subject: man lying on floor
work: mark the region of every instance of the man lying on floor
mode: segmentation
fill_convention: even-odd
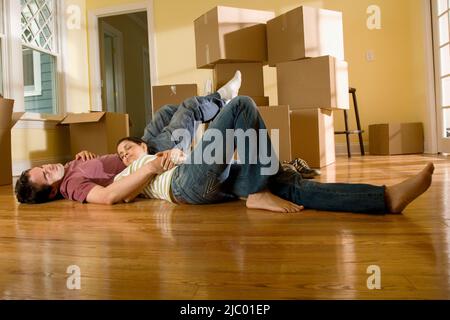
[[[366,213],[400,213],[415,199],[426,191],[431,184],[434,167],[430,162],[420,174],[397,185],[389,187],[358,184],[328,184],[302,180],[300,174],[291,170],[284,170],[281,166],[275,171],[269,174],[261,174],[275,163],[279,164],[277,159],[268,164],[261,161],[260,152],[245,147],[244,164],[236,166],[227,159],[221,163],[194,163],[190,161],[175,168],[175,164],[170,159],[170,151],[164,152],[144,163],[134,171],[114,182],[115,176],[120,174],[128,165],[146,155],[149,148],[148,144],[124,140],[127,144],[119,144],[118,155],[105,156],[88,161],[76,160],[64,166],[60,164],[34,168],[23,173],[16,186],[16,196],[21,203],[42,203],[58,198],[61,194],[64,198],[84,203],[111,204],[132,200],[144,190],[152,180],[162,175],[168,186],[158,198],[181,204],[203,204],[218,203],[241,197],[247,198],[247,207],[253,209],[261,209],[279,212],[299,212],[304,208],[320,210]],[[225,107],[226,94],[219,91],[212,98],[220,102],[216,107],[218,112],[211,118],[216,118],[200,143],[203,150],[212,143],[209,134],[215,130],[221,132],[224,137],[228,129],[254,130],[258,131],[266,127],[253,101],[247,97],[236,97]],[[197,106],[206,106],[198,100],[206,99],[207,105],[211,103],[211,97],[202,98],[198,97],[188,101]],[[128,159],[130,147],[141,149],[135,158]],[[266,132],[265,150],[273,150]],[[199,112],[199,118],[205,121],[205,112]],[[162,129],[165,135],[175,127]],[[256,164],[247,160],[256,155]],[[225,143],[223,150],[231,147]],[[205,111],[210,111],[212,107],[207,107]],[[265,146],[257,142],[258,147]]]

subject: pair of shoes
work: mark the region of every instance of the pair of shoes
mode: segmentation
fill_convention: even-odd
[[[321,175],[321,172],[318,170],[310,168],[308,164],[305,160],[298,158],[290,162],[286,162],[282,165],[291,169],[294,168],[297,172],[301,174],[302,178],[307,179],[313,179],[316,177]]]

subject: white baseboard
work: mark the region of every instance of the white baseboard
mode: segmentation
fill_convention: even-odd
[[[343,155],[347,155],[347,144],[345,143],[336,143],[336,155],[340,156]],[[350,148],[352,155],[361,155],[360,147],[359,143],[351,143]],[[369,152],[369,145],[366,143],[364,143],[364,145],[365,153],[368,154]]]
[[[22,172],[31,168],[41,166],[47,164],[51,164],[60,163],[64,164],[72,159],[71,158],[70,156],[65,156],[67,157],[62,156],[64,157],[58,157],[41,159],[25,160],[13,161],[12,169],[13,177],[17,177],[21,175]]]
[[[340,156],[345,155],[347,155],[347,144],[345,143],[337,143],[336,146],[336,155]],[[352,143],[350,149],[351,147],[351,151],[352,155],[361,155],[359,143]],[[369,145],[368,143],[364,143],[364,147],[366,155],[370,155],[369,150]],[[429,150],[425,150],[424,154],[431,155],[435,155],[438,153],[430,152]]]

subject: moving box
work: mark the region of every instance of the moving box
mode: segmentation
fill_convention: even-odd
[[[267,62],[267,47],[266,22],[276,16],[273,12],[267,11],[218,6],[203,15],[194,21],[196,48],[197,68],[213,68],[215,64],[225,62]]]
[[[277,65],[278,104],[283,105],[289,105],[298,108],[310,108],[313,106],[318,108],[341,109],[349,109],[350,105],[348,67],[347,62],[341,61],[331,56],[324,56],[324,57],[305,59],[291,62],[281,63]]]
[[[375,124],[369,126],[369,142],[370,154],[375,155],[389,155],[412,154],[420,154],[424,153],[424,131],[422,123],[397,123],[393,124]]]
[[[274,66],[279,63],[308,58],[330,55],[335,57],[340,60],[345,60],[344,51],[343,21],[341,12],[303,6],[301,6],[275,18],[267,22],[268,52],[269,65]]]

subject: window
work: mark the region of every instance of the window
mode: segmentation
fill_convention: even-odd
[[[30,49],[24,48],[23,51],[23,58],[24,80],[24,85],[25,97],[36,96],[42,95],[41,69],[41,56],[39,52]]]
[[[430,0],[432,12],[433,32],[433,41],[435,76],[436,108],[438,130],[438,151],[441,153],[450,153],[450,0]]]
[[[4,86],[3,88],[4,79],[3,64],[4,66],[3,59],[5,55],[3,54],[5,40],[4,27],[4,23],[5,19],[4,17],[3,2],[4,1],[0,0],[0,96],[4,97]]]
[[[449,35],[450,29],[450,0],[438,0],[437,9],[438,28],[439,34],[438,41],[440,61],[440,69],[438,74],[439,80],[438,86],[440,86],[441,98],[440,104],[443,110],[443,126],[444,136],[448,138],[450,137],[450,68],[450,39]]]
[[[58,56],[57,29],[57,2],[54,0],[21,0],[22,49],[25,105],[25,111],[41,113],[56,113],[58,108],[57,105],[57,73],[56,68]]]

